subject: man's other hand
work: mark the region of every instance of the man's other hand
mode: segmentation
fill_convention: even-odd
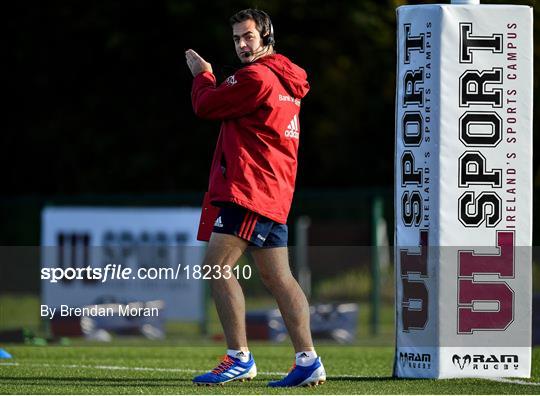
[[[194,77],[200,73],[206,71],[213,72],[212,69],[211,64],[207,62],[199,55],[193,50],[190,49],[185,52],[186,62],[191,72]]]

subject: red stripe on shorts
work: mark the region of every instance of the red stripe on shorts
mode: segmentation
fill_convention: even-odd
[[[244,238],[244,233],[246,229],[249,222],[249,220],[252,214],[252,212],[248,211],[247,210],[243,221],[239,230],[238,235],[239,237]]]
[[[247,236],[246,234],[246,239],[250,240],[253,232],[257,223],[258,219],[259,216],[257,214],[253,213],[253,218],[251,223],[248,229]]]

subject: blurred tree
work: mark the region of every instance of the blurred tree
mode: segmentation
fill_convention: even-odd
[[[254,5],[247,1],[193,2],[183,0],[76,2],[60,1],[27,3],[15,2],[6,21],[9,40],[3,82],[9,101],[5,108],[6,120],[1,136],[5,154],[0,158],[8,188],[6,194],[163,193],[206,188],[208,172],[219,124],[196,119],[192,112],[189,95],[192,78],[184,64],[184,49],[194,48],[214,65],[218,78],[223,79],[237,67],[228,19],[235,11]],[[393,184],[395,57],[395,6],[420,2],[392,0],[357,0],[330,2],[318,0],[258,1],[257,6],[268,11],[273,18],[278,51],[289,56],[308,71],[312,90],[303,103],[301,157],[298,187],[361,187]],[[538,55],[539,40],[535,41],[535,59]],[[514,3],[534,5],[533,0]]]

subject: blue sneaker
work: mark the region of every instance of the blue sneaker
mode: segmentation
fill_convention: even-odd
[[[273,381],[268,383],[268,387],[284,387],[307,386],[313,386],[322,385],[326,380],[326,372],[319,356],[317,357],[314,363],[309,366],[300,366],[295,364],[290,372],[282,379],[278,381]]]
[[[221,363],[211,371],[196,377],[191,381],[198,385],[217,385],[237,380],[242,381],[253,379],[257,374],[255,362],[251,353],[250,354],[250,358],[248,362],[244,363],[239,359],[228,355],[226,355]]]

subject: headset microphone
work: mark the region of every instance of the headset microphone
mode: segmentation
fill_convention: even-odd
[[[243,57],[245,58],[249,58],[253,56],[257,56],[264,52],[268,51],[268,47],[266,46],[262,47],[260,47],[260,48],[253,51],[250,50],[243,53],[242,54]]]

